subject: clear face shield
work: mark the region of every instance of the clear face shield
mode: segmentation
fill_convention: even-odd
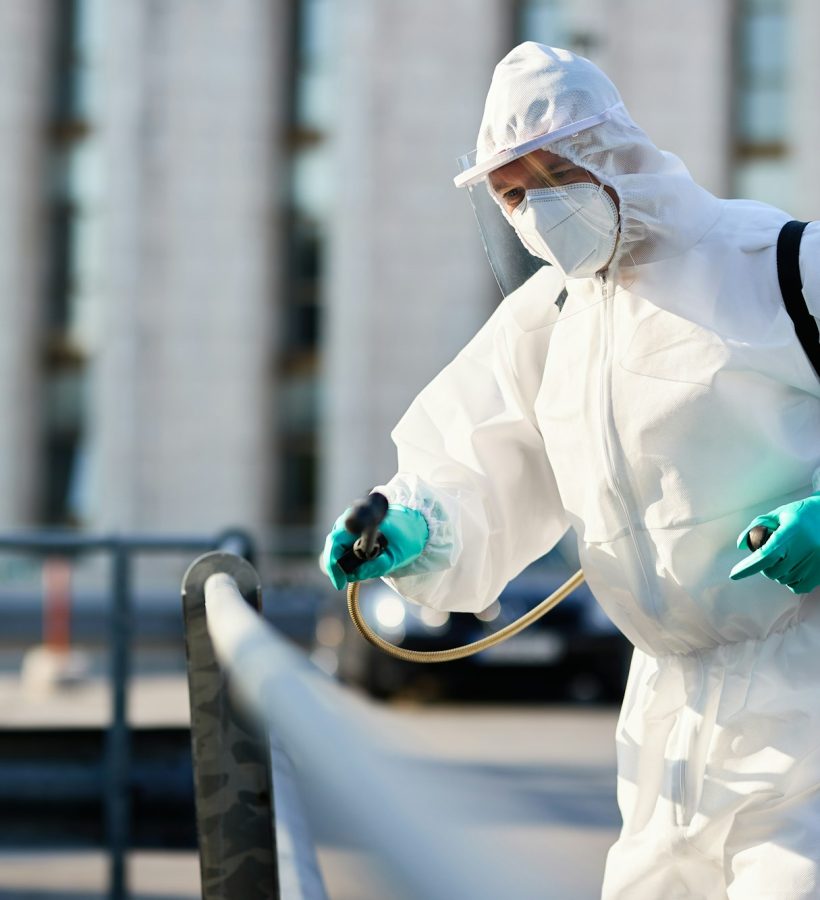
[[[525,248],[512,225],[494,198],[487,179],[466,185],[488,260],[502,293],[505,297],[520,287],[542,268],[550,264],[544,259],[536,257]],[[464,173],[475,166],[476,150],[458,159],[459,171]]]
[[[619,233],[618,207],[613,195],[588,171],[545,149],[539,148],[485,172],[475,164],[475,151],[459,159],[460,175],[455,182],[467,187],[489,261],[504,296],[523,285],[545,266],[552,266],[566,278],[592,277],[606,269],[615,252]]]

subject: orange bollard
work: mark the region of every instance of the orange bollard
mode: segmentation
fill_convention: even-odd
[[[45,558],[42,569],[43,611],[43,644],[56,653],[68,653],[70,646],[72,565],[69,559],[57,556]]]
[[[85,652],[71,649],[72,560],[61,555],[44,558],[41,573],[42,597],[42,627],[43,643],[28,650],[22,660],[20,676],[24,689],[34,697],[62,687],[76,684],[87,678],[90,672],[90,660]]]

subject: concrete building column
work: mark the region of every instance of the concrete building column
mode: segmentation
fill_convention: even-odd
[[[272,449],[276,285],[282,244],[275,230],[287,70],[287,3],[264,0],[222,0],[204,5],[196,0],[159,4],[123,0],[107,9],[104,75],[107,85],[103,140],[106,169],[107,290],[99,314],[102,323],[93,371],[94,399],[92,414],[92,522],[99,528],[209,531],[235,522],[258,530],[270,522],[275,464]]]
[[[334,137],[334,206],[328,231],[330,240],[323,325],[324,348],[320,528],[328,526],[349,501],[394,474],[396,453],[388,434],[415,395],[474,334],[501,298],[484,255],[467,193],[453,188],[457,157],[473,148],[493,67],[514,43],[511,6],[502,0],[419,0],[349,0],[339,21],[338,97],[342,100]]]
[[[619,4],[605,3],[599,20],[605,25],[599,41],[605,47],[601,63],[618,87],[632,116],[658,146],[681,157],[698,183],[719,196],[728,196],[731,183],[733,61],[732,56],[733,0],[694,0],[674,7],[651,0],[625,0]]]

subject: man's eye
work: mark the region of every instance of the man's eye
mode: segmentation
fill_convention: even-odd
[[[521,199],[523,195],[523,190],[520,188],[514,188],[504,193],[503,199],[508,202],[515,202]]]

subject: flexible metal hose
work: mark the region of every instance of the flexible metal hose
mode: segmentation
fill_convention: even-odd
[[[579,570],[551,595],[518,619],[496,632],[481,639],[459,647],[436,651],[420,651],[404,649],[388,642],[375,633],[364,619],[359,606],[359,583],[355,582],[348,585],[347,597],[349,614],[359,633],[370,643],[392,656],[407,661],[419,663],[440,663],[464,658],[498,644],[518,633],[550,611],[567,596],[585,581],[583,571]]]

